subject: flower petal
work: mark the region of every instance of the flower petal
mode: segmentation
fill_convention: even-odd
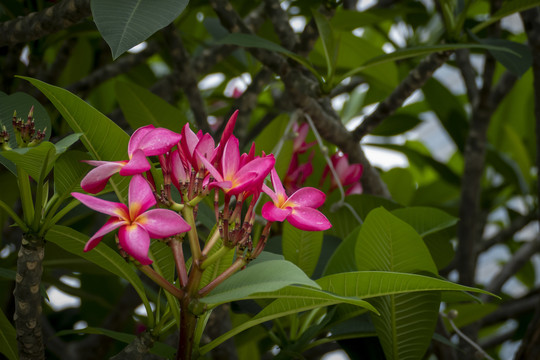
[[[231,136],[226,145],[224,151],[222,159],[222,172],[224,180],[232,180],[235,176],[238,171],[240,159],[239,145],[239,141],[235,136]]]
[[[261,213],[264,218],[269,221],[273,221],[282,222],[291,214],[292,210],[291,208],[282,209],[276,206],[271,202],[266,202],[262,208]]]
[[[345,195],[362,194],[363,192],[363,188],[361,183],[359,182],[357,182],[350,187],[349,187],[345,193]]]
[[[292,213],[287,217],[287,221],[292,225],[297,228],[301,230],[310,231],[321,231],[329,229],[332,226],[328,219],[319,211],[308,207],[303,207],[299,206],[292,209]]]
[[[151,166],[146,157],[144,153],[141,149],[134,150],[134,152],[129,162],[125,166],[121,168],[119,172],[121,176],[129,176],[143,173],[150,170]]]
[[[290,196],[286,203],[283,205],[293,204],[297,206],[301,206],[305,207],[316,208],[320,206],[324,203],[326,196],[323,192],[315,188],[311,187],[306,187],[300,189]]]
[[[272,168],[270,172],[271,176],[271,181],[278,199],[281,200],[285,201],[287,200],[287,196],[284,188],[275,168]]]
[[[120,247],[136,260],[140,262],[143,265],[148,265],[153,262],[148,258],[148,254],[150,243],[150,238],[148,232],[141,226],[135,223],[133,225],[121,226],[118,234]]]
[[[129,207],[130,219],[133,220],[137,218],[141,214],[156,204],[156,200],[153,193],[151,188],[146,179],[141,175],[134,175],[131,180],[129,186]]]
[[[125,204],[113,202],[105,200],[99,198],[84,194],[80,193],[71,193],[71,195],[82,203],[86,206],[96,211],[113,216],[113,217],[117,217],[123,220],[129,220],[128,214],[128,210]]]
[[[186,123],[182,130],[182,141],[180,142],[180,146],[183,154],[187,161],[191,164],[195,155],[194,152],[199,140],[198,136],[191,130],[188,123]]]
[[[90,251],[97,246],[102,239],[104,235],[108,233],[113,231],[127,222],[123,220],[116,217],[112,217],[92,236],[86,244],[84,248],[84,252]]]
[[[202,164],[204,164],[205,167],[210,173],[214,178],[216,181],[220,182],[224,181],[223,177],[219,171],[209,162],[206,158],[196,151],[196,155],[200,162],[201,160]]]
[[[141,140],[149,133],[155,129],[156,128],[152,125],[146,125],[148,126],[141,127],[135,131],[132,135],[128,144],[128,154],[130,159],[135,151],[135,150],[139,149],[139,145]]]
[[[203,157],[210,161],[214,152],[214,140],[210,134],[206,133],[199,141],[199,142],[195,148],[195,153],[200,154],[195,157],[196,162],[193,164],[197,171],[204,165],[200,160],[199,156]]]
[[[178,188],[180,187],[180,183],[187,182],[185,181],[189,180],[183,163],[181,160],[179,150],[176,150],[170,155],[169,160],[170,158],[171,177],[174,185]]]
[[[221,163],[221,160],[223,153],[225,145],[233,133],[234,128],[239,111],[237,109],[231,116],[228,121],[222,134],[222,136],[211,161],[213,163]]]
[[[174,132],[168,129],[164,128],[157,128],[152,131],[142,138],[139,144],[139,148],[144,151],[145,156],[155,156],[164,154],[170,151],[181,139],[181,135]]]
[[[165,209],[154,209],[148,211],[137,218],[136,222],[146,229],[151,238],[159,239],[175,235],[181,233],[189,231],[191,227],[179,214],[171,210]]]
[[[126,162],[103,162],[95,168],[89,171],[87,175],[83,179],[81,182],[81,186],[83,190],[89,193],[96,194],[104,189],[110,177],[116,173],[120,171]]]
[[[278,203],[278,198],[274,191],[267,186],[267,185],[263,183],[262,190],[264,192],[271,198],[274,203]]]

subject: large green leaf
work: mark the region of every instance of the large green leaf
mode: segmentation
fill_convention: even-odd
[[[129,137],[122,129],[112,121],[84,101],[68,91],[58,87],[47,84],[39,80],[26,77],[22,77],[38,88],[54,105],[62,115],[72,129],[78,133],[82,133],[81,140],[94,159],[98,160],[113,161],[124,160],[128,158],[127,153],[127,148]],[[126,203],[129,180],[127,177],[121,178],[112,177],[109,181],[121,202]]]
[[[91,3],[92,14],[95,22],[100,33],[109,45],[112,51],[113,59],[115,59],[134,46],[144,41],[154,33],[171,23],[175,18],[179,16],[188,4],[188,0],[117,0],[113,1],[103,0],[93,0]]]
[[[424,273],[437,274],[437,269],[426,246],[419,235],[412,227],[384,209],[380,208],[372,211],[366,219],[360,231],[356,247],[356,255],[358,270],[365,271],[382,271],[412,273]],[[384,296],[372,301],[381,313],[380,317],[372,317],[379,338],[386,355],[387,359],[417,359],[422,357],[429,345],[435,327],[440,301],[440,293],[415,293]]]
[[[298,229],[287,222],[283,225],[282,248],[285,259],[292,262],[305,272],[309,277],[313,274],[320,255],[323,241],[323,232],[319,231],[305,231]]]
[[[187,120],[185,114],[181,111],[145,88],[135,84],[122,81],[116,81],[115,86],[116,96],[123,113],[131,127],[135,129],[150,124],[156,127],[163,127],[180,133]]]
[[[141,280],[137,275],[133,268],[116,252],[104,244],[100,244],[95,248],[88,252],[83,251],[85,245],[88,241],[89,237],[73,229],[64,226],[54,225],[46,234],[46,240],[56,244],[65,250],[81,257],[130,282],[141,298],[146,309],[151,322],[153,322],[153,314]]]
[[[93,334],[104,335],[121,342],[128,344],[135,340],[136,336],[131,334],[123,333],[102,328],[88,327],[83,329],[71,330],[63,330],[56,333],[56,336],[62,336],[76,334]],[[175,357],[176,349],[173,347],[167,344],[159,342],[154,342],[152,346],[148,351],[153,354],[158,355],[167,359],[171,359]]]
[[[324,271],[324,275],[328,275],[345,272],[356,271],[356,257],[355,255],[356,243],[361,226],[359,226],[352,231],[351,231],[347,237],[342,241],[329,260]]]
[[[15,360],[19,359],[18,354],[17,342],[16,337],[16,332],[14,328],[9,321],[5,315],[3,311],[0,310],[0,352],[6,356],[10,360]]]
[[[46,141],[35,147],[27,148],[19,148],[2,152],[3,156],[11,161],[24,170],[37,182],[41,184],[46,176],[53,168],[56,152],[55,146],[51,143]]]
[[[356,272],[341,273],[323,277],[317,281],[323,291],[312,288],[290,286],[271,293],[271,297],[278,298],[258,313],[255,317],[217,338],[209,344],[201,348],[202,355],[224,341],[249,328],[273,319],[307,310],[341,303],[345,303],[368,308],[360,299],[364,299],[412,292],[439,291],[470,291],[490,294],[484,290],[467,287],[436,278],[420,275],[377,271],[362,271]],[[261,293],[248,297],[253,299],[269,297],[269,294]],[[210,299],[202,298],[203,303]]]
[[[81,193],[80,182],[82,179],[91,168],[88,164],[81,162],[83,160],[89,160],[89,155],[83,152],[73,150],[61,155],[56,161],[54,169],[54,180],[55,192],[61,196],[75,191]]]
[[[522,76],[532,65],[532,55],[529,46],[512,41],[501,39],[488,38],[478,40],[484,44],[492,45],[504,48],[510,49],[515,53],[510,53],[506,51],[496,50],[490,50],[490,52],[495,58],[499,62],[510,71],[518,76]]]
[[[329,82],[335,72],[335,68],[338,54],[338,47],[335,42],[333,31],[327,18],[318,11],[313,11],[312,14],[316,24],[323,47],[326,61],[327,69],[327,78]]]
[[[317,288],[319,287],[313,280],[309,279],[303,271],[291,262],[284,260],[271,260],[253,264],[245,269],[235,274],[219,285],[206,297],[200,300],[209,304],[218,304],[231,301],[244,299],[255,293],[266,293],[278,290],[290,285],[302,285]]]

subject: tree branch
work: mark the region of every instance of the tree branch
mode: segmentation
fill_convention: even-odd
[[[119,59],[98,69],[84,78],[68,86],[66,89],[73,93],[82,93],[86,92],[100,84],[120,74],[126,73],[134,67],[144,62],[145,61],[159,50],[157,43],[153,42],[149,42],[146,49],[138,53],[120,57]]]
[[[91,15],[90,0],[64,0],[39,12],[32,13],[26,16],[5,22],[0,24],[0,46],[10,46],[19,43],[29,42],[43,37],[50,34],[67,28],[76,23],[77,23]]]
[[[362,180],[366,192],[381,196],[390,197],[388,190],[377,172],[371,165],[365,156],[358,142],[354,140],[352,135],[342,124],[337,114],[324,104],[324,98],[320,103],[318,100],[320,93],[317,82],[313,79],[306,76],[301,69],[291,68],[283,57],[274,53],[254,48],[247,49],[262,63],[280,76],[294,104],[306,113],[310,115],[321,135],[328,141],[338,146],[343,151],[349,155],[349,159],[353,162],[360,162],[364,167],[364,172]],[[210,0],[211,5],[225,27],[232,32],[239,31],[250,33],[230,4],[224,0]]]
[[[287,14],[281,7],[280,1],[276,0],[265,0],[265,9],[269,18],[270,19],[282,45],[287,49],[293,51],[296,46],[298,46],[298,38],[291,26],[288,18]]]
[[[503,242],[510,238],[527,225],[537,217],[537,215],[534,211],[523,216],[520,216],[513,219],[507,227],[499,231],[497,234],[490,238],[485,240],[478,245],[476,251],[477,255],[485,251],[495,245]]]
[[[490,314],[484,317],[480,322],[482,327],[486,327],[511,319],[519,317],[525,314],[533,312],[540,302],[540,294],[536,293],[537,294],[528,294],[527,296],[509,301],[499,306],[499,308]]]
[[[372,114],[366,117],[363,121],[353,132],[353,140],[360,141],[363,137],[369,133],[386,118],[395,112],[414,91],[422,87],[428,79],[432,76],[435,71],[447,61],[451,53],[450,51],[439,53],[433,53],[420,62],[418,66],[410,72],[407,76],[389,96],[379,104]]]
[[[456,51],[456,61],[464,82],[467,92],[469,101],[472,105],[477,101],[478,95],[478,88],[476,82],[476,77],[477,75],[475,70],[472,66],[469,57],[471,52],[467,49],[460,49]]]
[[[188,100],[198,128],[206,133],[211,133],[211,130],[207,120],[207,115],[204,102],[198,88],[197,74],[193,70],[190,65],[189,55],[184,47],[180,38],[177,34],[174,25],[169,25],[163,29],[163,34],[166,41],[170,48],[170,54],[173,60],[175,70],[177,70],[180,81],[180,85]]]
[[[14,318],[19,351],[19,356],[21,360],[27,360],[44,359],[44,350],[43,337],[41,325],[41,317],[42,311],[40,287],[43,268],[42,263],[44,255],[43,239],[24,234],[18,256],[17,263],[16,284],[14,292],[15,304],[15,311]]]

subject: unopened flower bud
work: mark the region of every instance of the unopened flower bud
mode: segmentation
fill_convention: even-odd
[[[457,318],[458,314],[458,311],[454,309],[452,309],[448,312],[447,317],[452,320],[456,318]]]

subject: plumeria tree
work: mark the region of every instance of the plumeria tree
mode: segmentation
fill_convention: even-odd
[[[316,359],[335,349],[353,359],[412,359],[537,358],[540,323],[538,288],[538,139],[540,99],[540,14],[537,1],[395,1],[93,0],[17,1],[0,3],[0,185],[0,240],[0,359],[266,359]],[[56,294],[61,291],[79,302],[62,309]],[[388,153],[401,154],[400,163],[391,163]]]

